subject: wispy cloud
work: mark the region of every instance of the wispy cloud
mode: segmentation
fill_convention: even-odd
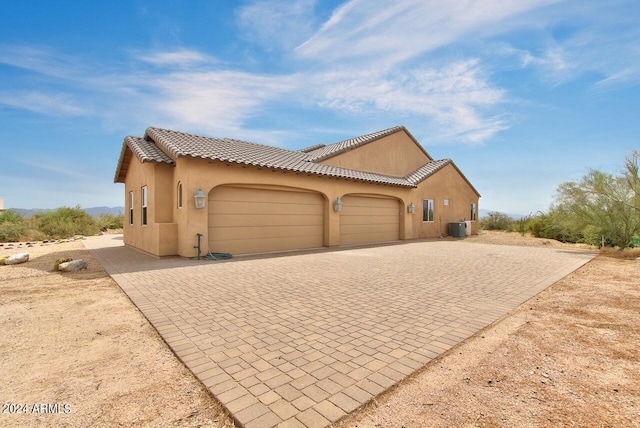
[[[258,44],[269,49],[276,47],[280,49],[288,49],[292,48],[311,35],[314,30],[314,10],[317,0],[301,0],[293,2],[288,0],[257,0],[242,6],[237,13],[237,21],[245,39]]]
[[[11,91],[9,92],[0,92],[0,104],[33,112],[57,117],[68,116],[82,116],[89,115],[90,111],[72,96],[64,93],[50,93],[30,91]]]
[[[504,90],[490,86],[478,60],[474,59],[454,63],[439,69],[424,67],[415,68],[405,72],[345,69],[318,75],[313,82],[314,95],[320,105],[326,108],[338,109],[354,113],[376,111],[384,111],[400,115],[408,114],[423,118],[429,123],[433,132],[452,139],[452,141],[473,144],[481,143],[507,126],[505,120],[495,117],[483,118],[482,109],[504,102]]]
[[[292,88],[286,77],[262,75],[227,70],[221,71],[173,73],[168,75],[158,76],[148,84],[149,94],[141,97],[140,101],[148,112],[156,113],[156,118],[170,124],[191,129],[198,129],[211,132],[231,131],[238,130],[246,119],[257,113],[264,104],[281,97]]]
[[[526,0],[514,2],[505,2],[495,1],[487,2],[465,1],[445,2],[434,0],[401,0],[388,3],[381,7],[380,3],[363,0],[352,0],[337,9],[333,15],[313,36],[296,48],[301,57],[324,62],[378,57],[378,63],[394,64],[407,59],[416,57],[448,44],[475,31],[498,33],[502,30],[500,25],[495,25],[508,18],[556,2],[552,0]]]
[[[167,52],[156,52],[138,55],[138,59],[149,64],[158,66],[186,68],[207,63],[213,63],[217,62],[215,59],[194,50],[185,49]]]

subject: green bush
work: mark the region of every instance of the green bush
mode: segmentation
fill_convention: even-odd
[[[488,215],[480,219],[480,228],[484,230],[497,230],[510,231],[514,230],[514,219],[506,214],[498,212],[490,212]]]
[[[549,213],[540,213],[528,221],[528,228],[534,237],[553,239],[563,242],[570,242],[574,243],[583,241],[583,236],[582,231],[584,227],[576,222],[575,216],[570,212],[564,209],[556,207],[552,207]]]
[[[109,214],[100,214],[97,219],[97,224],[100,230],[115,229],[123,229],[124,215],[123,213],[117,215]]]
[[[0,242],[13,242],[18,241],[25,232],[27,228],[24,217],[12,211],[8,211],[0,214]]]
[[[94,235],[99,232],[99,228],[94,219],[86,212],[80,208],[80,205],[73,208],[65,207],[58,208],[57,210],[36,214],[33,218],[37,223],[37,229],[52,239],[56,239],[65,238],[76,235]]]

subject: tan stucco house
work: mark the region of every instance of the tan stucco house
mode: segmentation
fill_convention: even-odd
[[[190,258],[197,254],[198,233],[202,235],[202,251],[240,254],[416,239],[447,235],[449,222],[471,221],[471,232],[476,234],[479,193],[450,159],[434,160],[403,125],[327,145],[322,144],[299,150],[290,150],[227,138],[212,138],[152,127],[147,129],[143,138],[127,136],[124,141],[115,176],[115,183],[125,183],[125,209],[124,242],[128,246],[158,257],[176,255]]]

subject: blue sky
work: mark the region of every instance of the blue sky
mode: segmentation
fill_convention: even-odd
[[[434,158],[452,158],[482,195],[480,208],[523,214],[548,209],[559,183],[578,179],[592,167],[616,173],[631,150],[640,149],[640,1],[592,0],[435,1],[419,0],[285,1],[179,1],[144,0],[82,1],[0,1],[0,194],[8,208],[53,208],[61,206],[124,206],[123,186],[112,182],[124,136],[142,136],[149,125],[212,136],[236,138],[293,149],[336,141],[404,124]]]

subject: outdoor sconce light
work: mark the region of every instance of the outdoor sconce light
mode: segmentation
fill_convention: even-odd
[[[414,214],[415,212],[415,204],[412,202],[408,205],[407,210],[409,214]]]
[[[195,201],[195,206],[197,209],[201,209],[205,207],[207,195],[201,190],[203,189],[199,189],[197,193],[196,193],[194,197]]]
[[[335,212],[341,212],[343,203],[341,199],[337,197],[333,204],[333,208]]]

